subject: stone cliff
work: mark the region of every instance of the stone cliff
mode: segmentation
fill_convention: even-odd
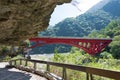
[[[56,5],[60,5],[61,4],[70,2],[72,0],[0,0],[0,44],[16,44],[23,40],[28,39],[26,38],[34,37],[36,36],[38,31],[41,31],[47,28],[48,26],[48,22],[49,24],[50,17],[56,6]]]

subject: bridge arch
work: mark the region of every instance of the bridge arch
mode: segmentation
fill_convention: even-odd
[[[113,39],[94,39],[80,38],[69,38],[59,37],[61,38],[55,37],[57,38],[53,37],[54,38],[48,37],[41,37],[37,38],[32,38],[28,39],[32,42],[35,42],[35,45],[31,46],[31,48],[38,47],[36,46],[41,46],[47,44],[57,44],[55,43],[60,44],[65,44],[77,47],[82,49],[86,52],[92,55],[94,55],[102,51],[102,49],[106,47],[112,40]]]
[[[69,43],[71,44],[68,43],[64,43],[60,42],[56,43],[57,42],[52,42],[50,43],[39,43],[41,44],[36,43],[36,44],[30,47],[30,48],[34,48],[38,46],[43,46],[47,44],[49,45],[50,44],[63,44],[76,47],[81,49],[85,51],[86,49],[84,47],[78,46],[74,44]]]

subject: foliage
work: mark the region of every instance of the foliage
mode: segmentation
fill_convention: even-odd
[[[117,17],[120,16],[120,1],[118,0],[111,0],[111,2],[103,7],[103,11],[104,10],[112,15],[117,16]],[[113,6],[114,4],[114,8]]]
[[[119,36],[115,36],[113,39],[113,41],[110,45],[111,49],[110,52],[112,53],[113,57],[118,58],[116,59],[120,59],[120,34]]]
[[[103,59],[115,59],[113,57],[109,52],[105,51],[99,54],[101,55],[99,57]]]
[[[9,56],[4,56],[1,60],[0,58],[0,62],[3,62],[8,61],[12,58]]]
[[[22,48],[17,46],[11,46],[1,45],[0,48],[0,61],[7,61],[17,56],[22,54]]]
[[[109,46],[109,47],[106,48],[106,50],[107,52],[112,54],[114,58],[120,59],[120,20],[116,20],[112,21],[105,27],[106,28],[99,31],[92,32],[92,33],[88,35],[90,38],[96,38],[94,37],[99,38],[112,38],[112,40],[113,40]]]
[[[23,57],[24,56],[20,54],[10,59],[11,60],[22,59]]]
[[[94,30],[99,30],[103,28],[109,23],[112,18],[109,14],[101,10],[91,13],[86,13],[75,18],[68,18],[57,24],[55,26],[51,28],[49,28],[45,31],[41,32],[39,32],[39,36],[71,36],[78,37],[82,37],[89,34],[90,33]]]
[[[104,51],[101,55],[102,57],[100,58],[88,55],[89,54],[85,54],[78,52],[74,52],[73,54],[72,52],[68,54],[58,54],[60,53],[54,54],[54,56],[52,60],[55,62],[65,63],[78,65],[85,66],[93,67],[98,68],[110,70],[115,70],[120,71],[120,60],[114,59],[109,53],[105,52]],[[76,71],[67,69],[67,79],[70,80],[85,80],[85,74],[81,72]],[[105,78],[98,76],[94,75],[93,79],[94,78],[96,80],[111,80],[113,79]],[[55,74],[60,75],[59,68],[55,67],[51,67],[54,69],[52,69]],[[76,51],[76,49],[74,50]]]
[[[71,46],[63,44],[47,44],[45,45],[33,48],[32,51],[33,52],[36,54],[41,54],[48,53],[46,54],[54,53],[55,49],[57,48],[59,53],[65,52],[69,52],[71,48]],[[67,47],[67,48],[66,49],[66,47]]]
[[[7,46],[2,46],[1,49],[1,55],[8,55],[6,54],[10,51],[9,50]]]

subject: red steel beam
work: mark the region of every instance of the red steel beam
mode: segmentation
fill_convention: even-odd
[[[35,38],[31,38],[29,39],[31,42],[35,42],[36,44],[30,47],[32,48],[46,44],[51,44],[55,43],[66,44],[70,45],[75,46],[82,49],[86,52],[92,55],[94,55],[102,51],[102,49],[106,47],[107,45],[108,47],[108,44],[113,40],[111,39],[96,39],[84,38],[80,38],[76,37],[78,38],[74,37],[76,38],[72,37],[39,37]]]

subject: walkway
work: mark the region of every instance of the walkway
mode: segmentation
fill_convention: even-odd
[[[5,65],[9,64],[6,62],[0,62],[0,80],[48,80],[45,78],[40,76],[27,72],[18,70],[18,69],[13,68],[7,69],[9,68],[5,68]]]

